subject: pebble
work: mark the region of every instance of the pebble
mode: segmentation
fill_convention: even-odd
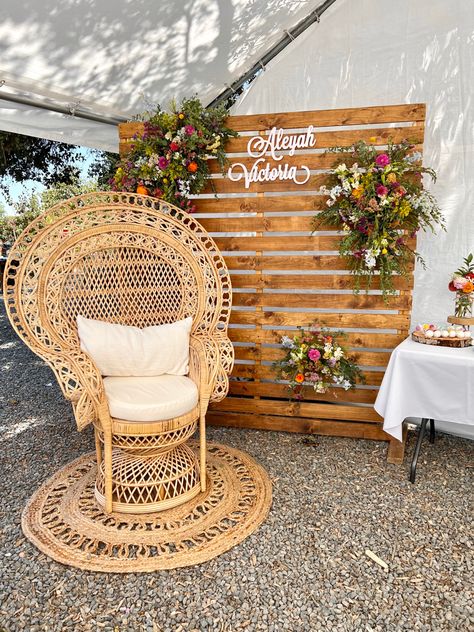
[[[320,631],[363,632],[462,632],[474,629],[474,603],[472,589],[473,548],[472,527],[474,442],[440,434],[434,445],[424,442],[415,487],[406,480],[416,435],[410,432],[404,466],[387,464],[385,443],[319,436],[316,447],[302,435],[209,427],[209,440],[225,443],[250,453],[265,467],[274,482],[274,503],[268,519],[254,534],[226,553],[200,566],[146,574],[113,574],[88,572],[60,565],[39,552],[21,533],[21,513],[30,495],[61,466],[95,447],[91,431],[77,432],[69,404],[63,398],[49,368],[35,356],[14,336],[0,303],[0,426],[1,507],[0,511],[0,632],[89,632],[242,632],[316,632]],[[364,554],[368,548],[388,564],[387,573]]]

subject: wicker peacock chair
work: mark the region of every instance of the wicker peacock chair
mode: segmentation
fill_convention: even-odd
[[[79,431],[94,424],[98,469],[95,492],[97,500],[107,512],[146,513],[166,509],[185,502],[206,488],[206,453],[205,416],[209,402],[224,398],[228,390],[228,376],[233,364],[233,349],[227,333],[232,294],[228,269],[213,240],[193,217],[171,205],[147,196],[99,192],[76,197],[55,206],[31,224],[12,247],[4,275],[4,292],[6,308],[13,327],[26,344],[52,367],[65,397],[71,401]],[[198,387],[198,404],[179,416],[144,422],[111,417],[105,383],[108,378],[103,378],[91,357],[80,349],[76,315],[117,324],[142,327],[170,323],[192,316],[188,376]],[[200,420],[200,460],[186,444]]]

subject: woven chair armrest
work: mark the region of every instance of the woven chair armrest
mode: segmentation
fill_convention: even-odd
[[[78,429],[81,430],[103,416],[104,408],[107,404],[102,377],[97,367],[89,355],[79,350],[61,350],[48,351],[41,349],[40,354],[53,370],[64,395],[72,403]],[[98,412],[103,411],[101,416]]]
[[[196,358],[195,362],[198,363],[199,369],[194,368],[193,360],[190,361],[190,377],[196,381],[199,385],[200,391],[212,401],[219,401],[225,397],[228,391],[228,375],[232,369],[234,361],[234,352],[232,344],[230,340],[225,333],[216,332],[212,335],[192,334],[190,340],[191,358]]]

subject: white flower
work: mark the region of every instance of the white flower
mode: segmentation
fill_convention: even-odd
[[[327,342],[329,343],[325,343],[324,348],[324,352],[327,353],[331,353],[333,348],[331,343]]]
[[[351,388],[351,384],[348,380],[344,380],[342,384],[342,385],[345,391]]]
[[[345,173],[347,170],[345,163],[341,163],[334,169],[334,173],[339,175]]]
[[[321,382],[317,382],[315,385],[315,391],[318,393],[324,393],[326,390],[325,384]]]
[[[342,347],[337,347],[335,350],[333,355],[336,360],[340,360],[343,356],[344,354],[342,349],[340,348]]]
[[[170,140],[172,139],[172,133],[173,132],[169,131],[165,134],[165,139]]]
[[[284,348],[293,348],[294,346],[294,342],[291,338],[287,336],[283,336],[281,340],[281,343]]]
[[[334,205],[335,203],[335,201],[331,199],[328,199],[326,203],[327,206],[330,207]]]

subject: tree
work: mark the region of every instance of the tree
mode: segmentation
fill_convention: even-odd
[[[77,147],[68,144],[6,132],[0,131],[0,185],[5,191],[6,187],[6,179],[9,178],[16,182],[20,182],[31,179],[47,186],[51,186],[61,183],[71,183],[78,179],[80,162],[84,160]]]
[[[67,183],[60,183],[53,187],[44,191],[40,194],[35,193],[22,195],[18,201],[13,204],[16,215],[8,215],[0,213],[0,241],[6,243],[12,243],[26,227],[38,216],[43,213],[56,204],[75,196],[97,190],[97,181],[92,181],[81,182],[77,177],[73,182]]]

